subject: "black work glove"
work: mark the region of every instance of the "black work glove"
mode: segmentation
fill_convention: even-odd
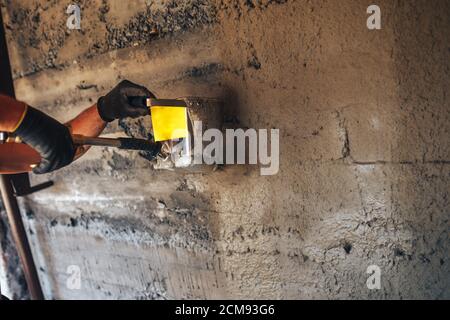
[[[133,83],[127,80],[123,80],[111,91],[106,95],[99,98],[97,104],[98,112],[101,118],[106,122],[110,122],[116,119],[120,119],[128,117],[135,118],[141,116],[149,115],[149,108],[146,106],[145,99],[134,99],[137,97],[156,98],[147,88]]]
[[[39,165],[33,168],[33,172],[39,174],[47,173],[63,167],[71,163],[74,158],[76,149],[73,143],[69,129],[64,125],[60,123],[56,120],[40,111],[31,107],[27,107],[26,113],[18,128],[15,130],[14,134],[22,139],[22,141],[35,149],[41,156],[41,161]]]

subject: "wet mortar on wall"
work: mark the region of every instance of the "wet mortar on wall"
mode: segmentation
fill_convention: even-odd
[[[33,183],[52,178],[56,186],[20,200],[24,212],[33,212],[32,218],[25,215],[46,298],[168,299],[180,298],[449,298],[449,237],[450,117],[448,98],[450,64],[448,57],[449,1],[437,1],[432,7],[426,2],[378,1],[383,11],[383,30],[372,32],[365,28],[367,1],[345,0],[336,6],[334,1],[137,1],[133,4],[115,1],[80,1],[83,19],[81,31],[66,30],[65,1],[2,1],[17,97],[65,122],[93,103],[124,77],[147,86],[159,97],[174,98],[188,96],[219,97],[232,121],[242,127],[280,129],[280,173],[262,178],[256,166],[228,166],[207,174],[153,170],[150,162],[136,153],[94,147],[82,158],[61,171],[44,176],[32,176]],[[109,124],[105,136],[148,136],[149,118]],[[382,290],[368,290],[366,268],[374,263],[382,269]],[[71,290],[66,287],[68,265],[79,265],[82,272],[82,290]]]

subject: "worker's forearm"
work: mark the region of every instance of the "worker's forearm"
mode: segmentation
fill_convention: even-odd
[[[10,174],[30,171],[32,167],[37,165],[41,161],[41,157],[39,153],[27,144],[17,143],[5,143],[0,146],[0,174]],[[95,137],[99,135],[107,124],[102,120],[98,114],[96,105],[93,105],[84,111],[66,125],[71,126],[72,134],[76,134]],[[21,114],[18,121],[12,121],[13,118],[10,113],[12,110],[16,110],[17,101],[11,99],[10,101],[2,100],[0,106],[1,126],[0,131],[6,131],[10,132],[15,131],[8,125],[3,124],[7,123],[6,119],[9,119],[11,123],[20,121]],[[81,156],[88,148],[80,146],[76,152],[76,157]],[[25,111],[25,103],[24,106],[21,110]],[[4,110],[8,110],[7,114],[4,113]]]
[[[71,127],[71,133],[74,135],[82,135],[92,137],[96,137],[101,134],[107,123],[101,119],[98,112],[96,103],[94,105],[85,110],[81,113],[75,118],[66,124]]]
[[[75,118],[66,124],[70,128],[72,135],[81,135],[91,137],[95,137],[99,136],[105,127],[107,123],[103,121],[98,112],[96,103],[94,105],[85,110],[81,113]],[[90,148],[87,146],[78,146],[76,153],[76,158],[78,158],[84,154]]]
[[[26,104],[22,102],[16,100],[4,95],[0,95],[0,131],[5,132],[13,132],[17,127],[20,123],[23,117],[26,108]]]

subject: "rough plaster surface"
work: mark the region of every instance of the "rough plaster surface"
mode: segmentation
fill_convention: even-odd
[[[145,84],[160,97],[206,96],[223,98],[227,115],[235,116],[243,127],[280,128],[280,172],[274,176],[261,177],[257,166],[227,166],[210,174],[154,171],[146,160],[133,153],[92,148],[87,155],[69,167],[47,176],[33,177],[34,182],[52,178],[56,186],[21,200],[47,298],[169,299],[174,298],[415,298],[450,299],[449,267],[450,113],[448,90],[450,86],[450,1],[376,1],[382,11],[382,31],[369,31],[366,27],[366,9],[373,1],[258,1],[82,1],[82,31],[66,31],[65,1],[3,1],[17,96],[62,120],[68,120],[123,78]],[[374,263],[382,269],[382,290],[368,290],[366,268]],[[72,291],[66,286],[68,265],[81,267],[82,289]],[[105,132],[111,136],[124,135],[123,129],[114,122]]]

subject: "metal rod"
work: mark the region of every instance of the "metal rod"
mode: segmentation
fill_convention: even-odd
[[[150,141],[146,139],[134,138],[115,138],[93,137],[88,137],[80,135],[73,135],[72,138],[75,145],[95,146],[114,147],[124,150],[128,150],[143,151],[152,153],[155,158],[161,148],[161,144]]]
[[[103,146],[110,147],[115,147],[119,148],[121,145],[120,139],[112,138],[92,137],[88,137],[79,135],[73,135],[72,137],[74,144],[79,145]]]
[[[43,300],[44,298],[36,269],[24,226],[16,198],[13,194],[13,190],[9,175],[0,175],[0,187],[3,203],[7,214],[12,235],[21,262],[31,298],[34,300]]]

